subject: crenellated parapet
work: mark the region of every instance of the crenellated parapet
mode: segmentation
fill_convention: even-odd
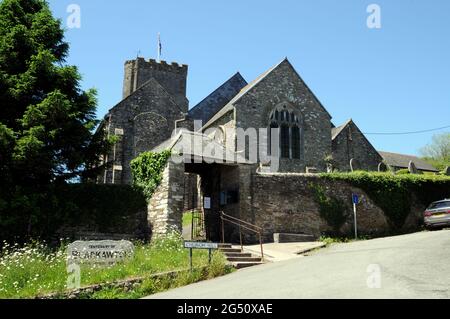
[[[139,58],[133,60],[129,60],[125,62],[125,67],[130,66],[158,71],[161,71],[182,74],[187,74],[188,70],[188,65],[184,64],[180,64],[176,62],[168,62],[163,60],[159,61],[155,59],[149,59],[147,60],[141,57],[137,57]]]
[[[135,58],[137,59],[125,61],[124,75],[123,98],[126,98],[152,78],[156,80],[161,85],[172,95],[177,104],[187,112],[188,102],[186,96],[187,77],[188,71],[188,65],[176,63],[177,62],[158,61],[154,59],[149,59],[147,60],[142,57]]]

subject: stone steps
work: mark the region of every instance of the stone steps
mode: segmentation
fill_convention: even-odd
[[[252,257],[252,254],[250,253],[244,253],[240,252],[238,253],[226,253],[226,257],[228,258],[243,257]]]
[[[256,257],[249,253],[245,253],[239,248],[233,248],[231,244],[219,244],[219,250],[224,253],[225,257],[230,264],[237,269],[241,269],[264,264],[261,257]]]
[[[231,264],[237,269],[242,269],[255,266],[262,265],[265,263],[261,262],[232,262]]]
[[[219,250],[223,252],[226,256],[227,253],[240,253],[242,252],[241,249],[233,248],[219,248]]]
[[[227,255],[227,260],[230,262],[261,262],[261,258],[259,257],[245,257],[241,256],[237,257],[228,257]]]

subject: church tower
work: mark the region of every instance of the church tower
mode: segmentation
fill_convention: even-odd
[[[140,87],[152,78],[162,85],[169,94],[173,96],[174,100],[177,104],[184,112],[188,112],[188,101],[186,97],[188,66],[175,63],[168,64],[165,60],[159,62],[154,59],[145,60],[144,58],[139,57],[134,60],[126,61],[124,68],[123,99],[129,96]]]
[[[150,150],[170,138],[175,128],[176,121],[182,119],[188,111],[188,101],[186,95],[186,89],[188,66],[171,63],[138,57],[134,60],[126,61],[124,66],[123,99],[118,104],[111,108],[100,125],[99,130],[103,130],[108,136],[115,135],[118,139],[111,151],[104,155],[103,162],[109,165],[98,179],[98,183],[113,184],[132,184],[132,178],[130,162],[140,154]]]

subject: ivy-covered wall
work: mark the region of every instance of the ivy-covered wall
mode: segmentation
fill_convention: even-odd
[[[136,189],[140,190],[148,201],[152,198],[153,194],[161,183],[163,179],[163,172],[167,165],[171,153],[168,149],[167,151],[157,152],[146,152],[142,153],[136,158],[131,161],[131,170],[133,178],[133,184]]]
[[[342,181],[361,189],[367,194],[376,205],[382,209],[387,218],[392,229],[399,229],[403,227],[409,216],[414,210],[418,208],[422,211],[434,201],[450,198],[450,177],[434,175],[420,175],[416,174],[402,175],[394,175],[390,173],[378,173],[356,172],[355,173],[343,174],[336,173],[332,174],[321,174],[322,178],[329,181]]]
[[[170,161],[171,151],[168,150],[160,152],[147,152],[143,153],[131,162],[134,187],[142,192],[146,199],[147,203],[147,216],[148,224],[151,229],[152,235],[156,237],[165,234],[173,230],[182,231],[182,216],[184,205],[184,184],[185,179],[184,170],[185,172],[184,163],[178,164]]]
[[[265,240],[272,240],[273,234],[279,232],[312,234],[316,236],[327,235],[351,236],[353,232],[353,218],[352,197],[353,193],[360,195],[361,202],[358,206],[358,227],[361,235],[385,235],[419,230],[423,222],[423,212],[431,202],[450,197],[450,178],[441,176],[410,175],[396,176],[389,173],[378,173],[357,172],[353,173],[344,173],[313,175],[297,174],[257,174],[253,175],[252,207],[255,223],[265,228]]]
[[[148,201],[148,221],[152,231],[152,237],[157,237],[168,233],[174,230],[181,232],[182,230],[182,216],[184,205],[184,164],[177,164],[169,161],[162,174],[162,178],[161,182],[154,192],[152,197]]]

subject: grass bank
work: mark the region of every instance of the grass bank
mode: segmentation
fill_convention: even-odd
[[[62,245],[58,250],[51,250],[43,243],[31,243],[21,248],[17,245],[9,246],[5,244],[0,256],[0,298],[31,298],[50,293],[65,293],[68,277],[66,261],[66,246]],[[134,257],[130,260],[107,268],[85,265],[81,266],[81,287],[138,277],[145,277],[154,274],[169,271],[181,270],[189,268],[189,252],[183,248],[183,241],[179,234],[174,233],[163,238],[158,239],[149,244],[135,243]],[[84,296],[88,298],[138,298],[150,294],[202,280],[219,276],[231,271],[226,265],[226,261],[222,254],[218,252],[213,255],[212,264],[208,265],[208,251],[194,251],[193,266],[204,269],[203,271],[182,272],[174,278],[145,279],[141,284],[128,291],[110,288]]]

